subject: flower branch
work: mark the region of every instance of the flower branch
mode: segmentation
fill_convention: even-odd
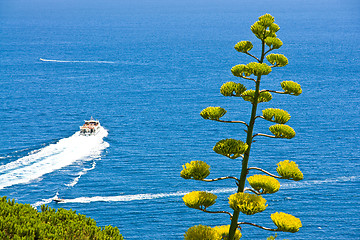
[[[214,119],[214,121],[222,122],[227,123],[240,123],[246,125],[248,128],[248,124],[246,122],[242,121],[229,121],[217,119]]]
[[[276,229],[274,229],[261,226],[253,223],[247,222],[238,222],[238,225],[241,229],[240,225],[245,224],[254,226],[268,231],[280,231],[282,230]]]
[[[283,179],[285,178],[269,173],[271,172],[267,172],[266,170],[256,167],[249,167],[248,170],[258,170],[270,176],[276,178]]]
[[[235,177],[231,176],[226,176],[228,177],[221,177],[213,179],[203,179],[200,181],[211,182],[221,180],[229,179],[233,179],[237,181],[238,183],[239,181],[239,179]]]
[[[249,53],[250,52],[246,52],[244,53],[252,57],[258,61],[259,63],[260,61],[260,59],[259,59],[255,56]]]
[[[205,208],[200,208],[198,209],[204,212],[213,214],[224,213],[229,215],[231,219],[233,215],[229,212],[225,211],[210,211]]]

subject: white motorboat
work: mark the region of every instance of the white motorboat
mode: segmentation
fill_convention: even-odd
[[[56,198],[52,200],[57,203],[64,202],[65,200],[60,198]]]
[[[94,120],[91,116],[91,119],[89,120],[85,120],[85,123],[81,126],[80,127],[80,135],[88,136],[95,135],[100,131],[101,125],[100,127],[100,122],[98,120]]]

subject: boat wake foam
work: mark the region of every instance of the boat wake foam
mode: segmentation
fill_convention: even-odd
[[[43,176],[44,175],[65,167],[79,161],[89,161],[100,158],[103,151],[110,145],[102,139],[107,136],[108,132],[102,127],[100,131],[96,136],[81,136],[78,131],[73,135],[67,138],[62,139],[55,143],[29,153],[30,154],[10,163],[0,166],[0,189],[18,184],[28,183]],[[70,185],[75,185],[81,176],[96,166],[93,163],[93,167],[89,169],[85,169],[77,175],[79,175]]]
[[[60,203],[81,203],[104,202],[120,202],[139,201],[157,199],[163,198],[178,197],[183,196],[189,192],[180,191],[172,193],[161,193],[153,194],[155,193],[141,194],[129,195],[107,196],[81,197],[70,199],[65,199]],[[347,177],[341,177],[330,179],[323,180],[319,180],[290,183],[285,183],[280,186],[284,189],[288,189],[305,187],[311,185],[322,185],[326,183],[347,182],[358,181],[360,178],[359,176],[351,176]],[[209,191],[207,191],[215,194],[228,193],[235,193],[238,188],[221,188]],[[49,202],[58,197],[58,192],[53,198],[45,199],[39,202],[32,204],[32,206],[36,207]]]
[[[78,175],[71,183],[67,184],[64,185],[70,187],[71,187],[75,186],[78,182],[82,175],[84,175],[89,171],[93,170],[95,168],[96,164],[95,160],[92,164],[91,168],[85,168],[81,171],[78,173],[76,174]]]
[[[110,61],[98,61],[94,60],[90,61],[82,61],[74,60],[70,61],[66,60],[62,60],[46,59],[41,58],[38,60],[45,62],[49,62],[66,63],[99,63],[112,64],[116,62]]]
[[[121,61],[107,61],[89,60],[67,60],[53,59],[49,59],[39,58],[39,60],[43,62],[54,63],[90,63],[109,64],[120,64],[129,65],[140,66],[144,66],[153,65],[153,64],[149,62],[133,61],[129,61],[125,60]]]

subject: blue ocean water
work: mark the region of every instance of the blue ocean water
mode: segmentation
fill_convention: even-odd
[[[227,120],[248,120],[250,105],[242,100],[220,96],[219,89],[224,82],[237,80],[230,72],[231,66],[252,61],[249,57],[237,53],[232,47],[240,40],[251,40],[254,44],[254,55],[260,50],[249,28],[264,13],[271,13],[281,28],[277,36],[285,43],[277,53],[285,54],[289,60],[289,66],[276,69],[262,80],[262,88],[280,89],[279,83],[285,79],[301,83],[303,94],[297,97],[276,95],[271,102],[260,105],[260,110],[269,107],[283,108],[292,115],[289,123],[298,133],[293,140],[264,139],[260,137],[253,146],[250,165],[274,171],[277,162],[287,159],[297,161],[305,176],[302,182],[282,181],[281,191],[274,195],[266,196],[269,206],[265,212],[250,217],[241,215],[241,220],[274,227],[269,214],[279,211],[290,213],[301,219],[303,226],[297,234],[279,233],[280,239],[360,239],[359,214],[360,189],[359,164],[360,121],[359,74],[360,5],[357,0],[275,1],[215,1],[139,1],[89,1],[1,0],[0,8],[0,194],[37,207],[44,203],[54,208],[70,208],[95,219],[100,226],[110,225],[118,227],[126,239],[183,239],[184,232],[191,226],[201,224],[213,226],[230,223],[227,215],[207,214],[185,207],[181,198],[187,192],[194,190],[209,190],[219,195],[214,210],[229,210],[227,197],[235,191],[235,184],[230,181],[203,183],[182,179],[179,174],[184,163],[194,160],[202,160],[211,165],[213,177],[239,175],[241,161],[223,158],[212,151],[213,144],[224,138],[245,139],[242,126],[204,121],[198,113],[208,106],[221,106],[228,110]],[[90,116],[99,119],[104,127],[100,135],[92,138],[82,138],[77,135],[79,125]],[[248,226],[243,226],[243,239],[266,239],[271,233]],[[256,131],[265,132],[270,123],[259,120]],[[56,196],[67,199],[65,203],[56,204],[51,201]],[[251,82],[243,82],[251,89]]]

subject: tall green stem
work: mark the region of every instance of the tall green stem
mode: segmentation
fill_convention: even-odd
[[[260,74],[257,78],[256,83],[256,87],[253,101],[251,115],[250,120],[247,131],[247,137],[246,142],[248,146],[248,150],[244,153],[244,157],[242,163],[242,168],[240,178],[238,184],[238,188],[237,193],[242,192],[244,191],[245,185],[246,177],[248,173],[248,163],[250,155],[251,146],[253,139],[253,131],[255,123],[256,116],[257,110],[258,100],[260,92],[260,84],[261,76]],[[229,240],[233,240],[235,235],[236,230],[238,226],[239,211],[235,210],[234,211],[233,216],[231,220],[231,223],[229,231]],[[264,59],[265,55],[265,44],[263,40],[262,43],[262,51],[261,58],[258,63],[262,63]]]

